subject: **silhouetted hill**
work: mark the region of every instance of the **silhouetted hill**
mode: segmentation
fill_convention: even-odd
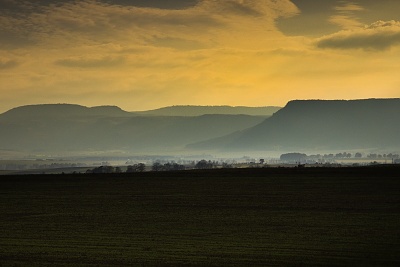
[[[400,148],[400,99],[369,99],[348,101],[340,100],[331,101],[325,100],[298,100],[289,102],[286,106],[258,125],[248,129],[230,135],[191,145],[188,147],[200,149],[245,150],[273,150],[316,149],[386,148]]]
[[[127,112],[113,106],[105,106],[89,108],[77,105],[62,104],[25,106],[13,109],[0,115],[0,149],[27,151],[85,151],[118,150],[141,153],[149,152],[164,153],[180,148],[232,151],[295,150],[317,149],[324,150],[361,149],[376,148],[397,150],[400,146],[400,99],[370,99],[349,101],[301,100],[292,101],[268,118],[260,116],[240,115],[223,115],[219,114],[195,116],[166,116],[148,115]],[[204,111],[210,111],[207,106]]]
[[[158,109],[140,112],[135,112],[135,113],[143,115],[173,116],[197,116],[209,114],[215,114],[236,115],[241,114],[245,115],[260,116],[270,116],[281,108],[272,106],[261,107],[229,106],[172,106],[168,107],[165,107]]]
[[[162,151],[181,148],[190,143],[226,135],[232,132],[248,128],[260,123],[265,117],[244,115],[205,115],[192,117],[176,116],[145,116],[123,111],[117,107],[110,106],[89,108],[77,105],[58,104],[54,105],[44,105],[26,106],[13,109],[0,115],[0,149],[31,151],[84,151],[121,150],[133,152]]]
[[[12,109],[0,115],[0,119],[15,120],[37,118],[55,118],[76,117],[99,116],[115,117],[122,116],[130,116],[131,114],[115,106],[105,106],[91,107],[91,108],[83,106],[71,104],[43,104],[41,105],[30,105],[18,107]]]
[[[80,117],[91,116],[121,117],[128,116],[196,116],[216,114],[227,115],[240,115],[263,116],[268,117],[280,109],[280,107],[243,107],[221,106],[175,106],[165,107],[153,110],[130,112],[125,111],[116,106],[103,106],[89,107],[73,104],[41,104],[37,105],[27,105],[14,108],[0,115],[0,119],[16,119],[38,117],[44,118],[51,117],[73,117],[82,116]]]

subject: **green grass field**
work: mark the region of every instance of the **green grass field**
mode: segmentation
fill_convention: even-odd
[[[0,266],[196,266],[400,266],[400,167],[364,167],[360,168],[321,168],[287,169],[281,168],[216,170],[110,175],[52,175],[0,176]]]

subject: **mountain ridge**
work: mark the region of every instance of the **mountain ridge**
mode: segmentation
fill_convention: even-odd
[[[76,105],[64,104],[17,108],[0,115],[0,149],[27,151],[97,151],[120,150],[138,153],[154,152],[167,153],[174,150],[193,152],[201,150],[220,152],[332,150],[345,149],[395,149],[400,147],[400,98],[394,99],[336,100],[295,100],[288,102],[285,107],[275,112],[271,117],[265,116],[218,114],[205,114],[198,116],[168,116],[146,115],[126,111],[114,106],[87,107]],[[40,112],[33,112],[32,108],[39,108]]]
[[[261,116],[216,114],[191,117],[179,116],[145,116],[135,115],[114,117],[110,116],[61,116],[45,117],[37,116],[12,119],[4,119],[0,114],[0,149],[20,151],[39,151],[56,153],[66,151],[100,151],[119,150],[131,153],[142,153],[181,149],[187,144],[228,134],[235,131],[256,125],[265,118]]]
[[[46,104],[26,105],[13,108],[1,114],[0,117],[16,118],[31,117],[36,117],[75,116],[148,116],[198,116],[210,114],[233,115],[269,116],[281,108],[279,107],[270,106],[262,107],[230,106],[195,106],[191,105],[179,106],[168,106],[156,109],[143,111],[126,111],[117,106],[109,105],[89,107],[76,104],[58,103],[60,104]]]
[[[326,100],[291,100],[287,105],[259,124],[235,134],[235,139],[231,135],[187,146],[193,149],[211,148],[230,151],[251,150],[275,150],[330,149],[344,149],[364,147],[373,148],[387,148],[393,146],[400,147],[400,117],[396,114],[400,114],[400,99],[394,99]]]
[[[61,103],[59,104],[48,104],[28,105],[16,107],[9,110],[1,114],[0,113],[0,118],[6,118],[11,119],[37,117],[58,117],[87,116],[123,116],[129,115],[129,113],[116,106],[100,106],[88,107],[75,104],[71,104]]]
[[[196,116],[200,115],[211,114],[240,115],[240,114],[256,116],[269,116],[278,111],[282,107],[272,106],[255,107],[241,106],[230,106],[226,105],[214,106],[207,106],[185,105],[177,105],[173,106],[169,106],[151,110],[146,111],[134,112],[140,114],[155,115],[159,115],[163,114],[169,116],[176,116],[180,115],[189,116]]]

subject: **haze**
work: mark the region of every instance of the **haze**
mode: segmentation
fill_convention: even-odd
[[[303,0],[235,0],[141,1],[108,0],[64,1],[42,0],[34,1],[2,0],[0,11],[0,113],[15,107],[28,104],[57,103],[73,103],[87,106],[106,105],[117,105],[127,111],[152,109],[172,105],[207,105],[284,106],[290,99],[341,99],[390,98],[399,96],[400,17],[400,1],[391,0],[327,1]]]

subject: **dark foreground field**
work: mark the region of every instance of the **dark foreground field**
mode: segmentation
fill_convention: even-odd
[[[370,167],[366,168],[244,169],[178,172],[96,176],[88,175],[20,176],[0,176],[0,266],[116,266],[165,265],[282,266],[328,266],[400,266],[400,168],[390,167]]]

